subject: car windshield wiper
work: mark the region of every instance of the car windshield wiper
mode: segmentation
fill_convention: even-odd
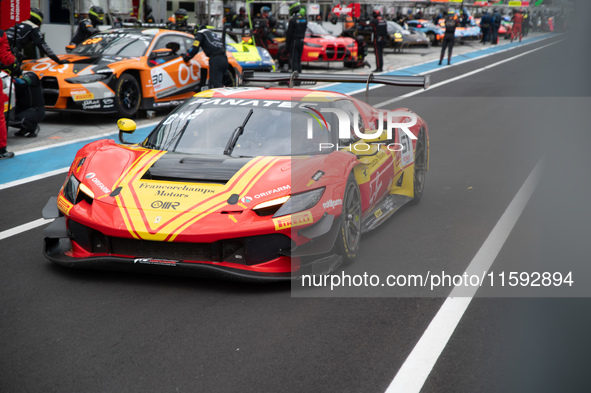
[[[236,144],[239,138],[243,133],[246,125],[253,113],[253,109],[251,109],[242,124],[234,130],[226,146],[223,154],[226,155],[231,156],[231,155]]]

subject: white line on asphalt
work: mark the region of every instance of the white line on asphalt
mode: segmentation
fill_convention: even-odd
[[[4,231],[0,232],[0,240],[2,240],[19,234],[38,227],[49,223],[54,220],[48,220],[41,218],[36,220]]]
[[[427,328],[418,342],[403,364],[385,393],[419,393],[437,361],[474,296],[479,287],[455,287]],[[541,175],[541,161],[536,165],[491,232],[467,268],[465,274],[480,274],[489,270],[520,216],[537,186]]]
[[[484,71],[534,52],[563,41],[561,40],[531,50],[497,62],[464,74],[462,74],[435,84],[429,87],[429,90],[431,90],[444,85],[473,75]],[[375,108],[379,108],[393,103],[403,99],[425,92],[427,90],[419,89],[401,96],[382,102],[374,106]],[[360,91],[365,91],[364,89]]]
[[[5,189],[38,180],[53,176],[62,173],[68,173],[69,167],[59,169],[44,173],[17,180],[3,184],[0,184],[0,190]]]
[[[443,70],[449,69],[449,68],[485,58],[491,56],[537,43],[547,39],[561,35],[562,34],[546,34],[535,38],[534,41],[511,46],[510,43],[508,47],[491,53],[480,56],[459,61],[449,66],[445,66],[419,74],[420,75],[437,72]],[[437,59],[433,59],[411,65],[407,65],[397,68],[389,70],[384,73],[389,73],[408,69],[409,68],[415,67],[434,62]],[[342,82],[336,82],[325,85],[312,88],[314,90],[323,90],[330,87],[342,84]],[[365,88],[346,93],[349,95],[357,94],[365,91]],[[369,88],[371,90],[383,87],[385,85],[374,85]],[[475,51],[465,53],[477,53],[477,52],[489,49],[490,48],[482,48]],[[464,54],[461,54],[457,55],[458,57]],[[375,73],[378,75],[382,73]]]

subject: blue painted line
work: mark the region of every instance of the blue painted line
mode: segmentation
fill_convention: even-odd
[[[3,184],[33,176],[43,174],[69,166],[77,151],[90,142],[101,139],[106,137],[98,137],[94,139],[55,147],[49,147],[43,150],[22,154],[18,154],[12,159],[0,161],[0,184]],[[520,43],[515,43],[501,46],[491,47],[464,54],[454,55],[453,59],[456,64],[464,60],[474,59],[548,38],[551,34],[546,34],[538,37],[525,39]],[[385,75],[415,75],[439,69],[438,60],[419,65],[406,67],[395,71],[385,73]],[[345,94],[360,90],[360,84],[340,83],[332,86],[328,90]],[[153,128],[153,126],[139,127],[135,133],[127,138],[130,142],[141,142]],[[118,141],[118,133],[114,133],[108,138]],[[372,87],[377,85],[371,83]]]
[[[46,149],[29,153],[21,154],[16,153],[14,158],[0,161],[0,184],[8,183],[14,181],[68,167],[71,163],[77,151],[87,144],[102,139],[111,139],[118,142],[118,132],[106,137],[104,136],[70,144],[54,147],[50,147]],[[140,127],[131,135],[125,139],[135,143],[143,141],[155,126],[148,126],[146,127]]]

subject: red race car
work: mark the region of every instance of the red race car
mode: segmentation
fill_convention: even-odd
[[[352,261],[360,251],[361,234],[377,227],[407,202],[417,202],[423,194],[429,161],[429,141],[427,124],[410,110],[380,111],[357,99],[335,92],[284,88],[243,87],[211,90],[198,93],[162,120],[141,144],[127,144],[122,135],[135,130],[135,123],[128,119],[119,119],[120,143],[103,139],[89,144],[77,153],[58,196],[50,199],[43,212],[43,217],[56,219],[44,231],[44,253],[52,262],[71,267],[89,267],[211,276],[248,280],[284,280],[312,271],[332,272],[344,260]],[[316,74],[301,75],[254,73],[246,71],[244,81],[285,82],[341,81],[366,83],[368,76],[360,75],[341,76]],[[427,87],[429,77],[381,76],[373,77],[372,83]]]
[[[356,60],[358,50],[356,41],[352,38],[346,37],[337,37],[332,35],[319,24],[312,22],[308,22],[302,57],[302,62],[337,62],[335,61],[343,62]],[[289,61],[289,57],[285,52],[285,38],[277,37],[268,43],[269,51],[274,58],[278,59],[281,67]]]

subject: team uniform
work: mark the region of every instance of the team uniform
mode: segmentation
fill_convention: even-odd
[[[445,32],[444,37],[442,43],[442,49],[441,51],[439,65],[441,65],[444,57],[446,48],[448,49],[448,66],[451,62],[452,52],[455,41],[455,33],[458,23],[454,15],[447,15],[445,22]]]
[[[299,13],[295,13],[290,20],[289,23],[286,35],[286,42],[290,58],[292,71],[302,72],[301,58],[303,53],[305,36],[307,28],[307,21],[305,17]]]
[[[192,48],[187,55],[184,55],[183,58],[186,62],[193,58],[198,52],[201,47],[204,53],[209,59],[209,87],[214,88],[223,87],[223,77],[228,68],[228,61],[226,53],[225,45],[223,41],[223,37],[220,37],[208,29],[201,29],[195,33],[195,40]]]
[[[0,115],[0,159],[8,159],[14,157],[14,153],[6,151],[7,141],[7,132],[6,123],[4,115],[4,105],[8,98],[1,89],[0,91],[0,108],[1,106]],[[8,41],[7,36],[3,30],[0,30],[0,66],[5,67],[10,67],[16,65],[16,59],[11,50]]]
[[[379,72],[383,71],[383,50],[386,45],[387,35],[387,25],[386,21],[382,19],[379,13],[374,12],[374,18],[369,22],[373,27],[374,32],[374,36],[373,40],[376,57],[376,68],[373,72]]]

